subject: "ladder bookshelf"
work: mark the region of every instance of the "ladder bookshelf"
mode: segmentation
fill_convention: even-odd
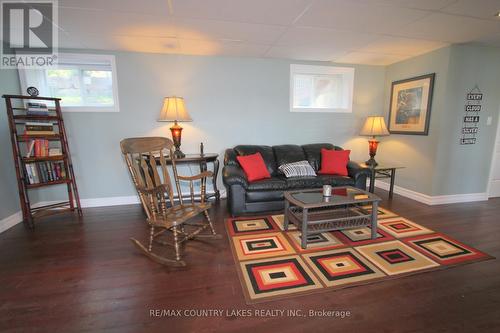
[[[18,189],[23,218],[23,222],[33,230],[35,218],[69,211],[76,211],[80,217],[83,216],[73,169],[60,103],[60,98],[16,95],[2,95],[5,100],[8,117],[14,161],[18,185]],[[31,206],[28,190],[61,184],[66,184],[68,200],[35,207]],[[27,153],[35,139],[43,139],[47,146],[57,144],[61,154],[51,156],[47,154],[40,156],[32,156]],[[54,134],[24,134],[26,122],[35,123],[41,122],[53,124]],[[47,115],[30,115],[26,106],[26,102],[32,102],[37,101],[54,104],[48,107]]]

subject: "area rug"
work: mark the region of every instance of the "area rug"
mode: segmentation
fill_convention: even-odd
[[[284,215],[232,218],[226,219],[226,229],[228,233],[234,258],[246,300],[249,304],[321,292],[328,292],[337,289],[384,281],[409,275],[437,270],[493,258],[486,254],[449,237],[420,225],[383,208],[379,208],[377,238],[372,241],[369,227],[321,233],[309,236],[307,249],[300,248],[301,232],[291,224],[288,231],[284,230]]]

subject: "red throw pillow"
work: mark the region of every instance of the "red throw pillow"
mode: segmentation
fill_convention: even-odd
[[[259,152],[250,155],[242,156],[237,156],[238,161],[245,173],[247,177],[249,182],[251,182],[262,179],[271,178],[263,159],[261,154]]]
[[[347,164],[349,160],[350,150],[330,150],[322,148],[321,151],[321,169],[317,172],[320,174],[339,175],[344,176],[348,176]]]

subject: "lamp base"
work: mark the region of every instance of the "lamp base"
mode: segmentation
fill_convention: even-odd
[[[185,155],[177,146],[174,152],[174,158],[184,158],[185,156]]]
[[[182,127],[178,125],[177,121],[175,121],[174,125],[170,128],[174,145],[175,148],[174,155],[175,158],[184,158],[185,154],[180,150],[181,143]]]
[[[376,167],[378,164],[372,156],[370,159],[365,162],[365,164],[369,166],[370,167]]]
[[[365,162],[368,166],[372,167],[376,167],[378,164],[375,160],[374,158],[376,154],[379,141],[376,140],[374,136],[372,139],[368,140],[369,144],[369,153],[370,159]]]

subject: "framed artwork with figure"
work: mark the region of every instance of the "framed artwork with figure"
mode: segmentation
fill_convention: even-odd
[[[389,115],[389,130],[391,134],[428,135],[432,102],[432,98],[435,73],[393,82],[392,84]]]

